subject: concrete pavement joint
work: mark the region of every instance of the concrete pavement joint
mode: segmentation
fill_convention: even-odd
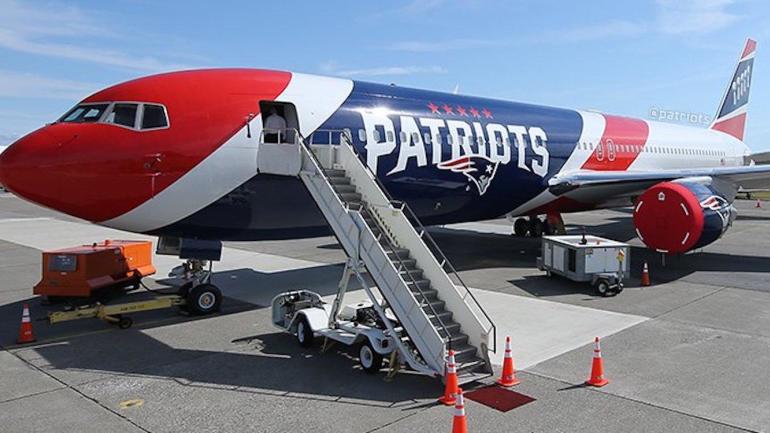
[[[25,364],[63,385],[63,388],[59,388],[59,390],[64,389],[69,389],[84,398],[91,401],[102,408],[142,431],[148,433],[152,433],[151,431],[146,429],[140,425],[98,401],[98,400],[87,395],[81,391],[56,377],[50,374],[44,370],[28,362],[13,352],[7,351],[11,354]]]
[[[761,433],[760,431],[752,430],[724,422],[666,407],[645,401],[612,393],[601,389],[590,386],[581,386],[579,387],[591,392],[595,392],[632,402],[644,405],[653,408],[662,410],[692,418],[736,429],[750,433]],[[526,373],[543,378],[552,380],[574,387],[576,384],[558,378],[541,373],[527,370],[525,370]],[[585,345],[586,349],[592,345]]]

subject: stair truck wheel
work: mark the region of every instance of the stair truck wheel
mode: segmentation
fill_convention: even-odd
[[[222,300],[222,295],[220,290],[215,286],[211,284],[201,284],[190,289],[186,297],[187,304],[186,306],[188,311],[195,315],[208,315],[220,310]]]
[[[369,340],[368,339],[359,346],[359,361],[364,371],[369,374],[374,374],[379,372],[383,364],[383,356],[375,351]]]
[[[309,348],[314,344],[314,339],[315,337],[311,327],[307,319],[304,315],[301,315],[297,324],[296,332],[296,336],[298,344],[302,347]]]

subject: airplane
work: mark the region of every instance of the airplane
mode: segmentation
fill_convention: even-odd
[[[254,69],[209,69],[172,72],[136,79],[101,90],[83,100],[56,121],[21,138],[0,156],[0,183],[23,199],[105,226],[139,233],[180,238],[241,241],[310,237],[329,233],[325,220],[299,178],[258,173],[261,134],[267,113],[275,110],[308,141],[325,130],[346,130],[360,156],[394,198],[407,202],[426,226],[510,217],[515,235],[541,235],[563,225],[562,214],[598,209],[631,207],[636,234],[648,248],[670,254],[683,253],[713,243],[732,225],[736,212],[732,204],[738,190],[770,187],[770,165],[749,164],[750,150],[743,140],[757,42],[748,38],[710,128],[697,128],[588,111],[558,108],[299,73]]]

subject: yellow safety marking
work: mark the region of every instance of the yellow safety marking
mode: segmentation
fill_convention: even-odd
[[[120,402],[120,408],[125,409],[133,407],[139,407],[143,405],[144,401],[143,399],[131,399]]]

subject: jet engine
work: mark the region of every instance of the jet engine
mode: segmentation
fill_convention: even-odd
[[[708,245],[720,238],[731,225],[736,215],[736,211],[732,204],[711,185],[693,181],[685,181],[662,182],[647,189],[637,200],[633,215],[633,219],[637,234],[646,246],[657,251],[672,254],[682,253]]]

